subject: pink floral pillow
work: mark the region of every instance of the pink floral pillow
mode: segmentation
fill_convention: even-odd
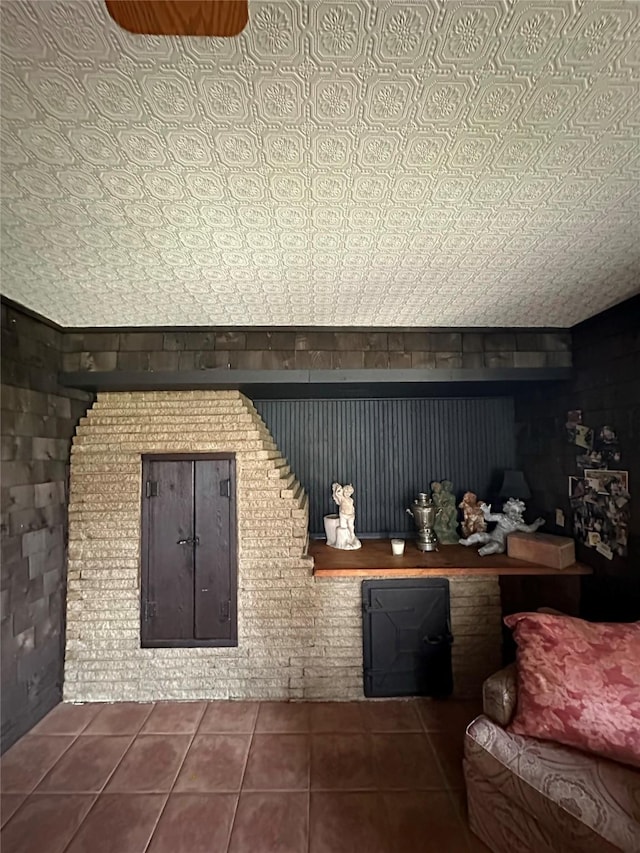
[[[513,630],[517,645],[518,691],[516,714],[508,729],[513,733],[548,739],[640,767],[640,623],[591,623],[572,617],[542,613],[518,613],[505,618],[505,624]]]

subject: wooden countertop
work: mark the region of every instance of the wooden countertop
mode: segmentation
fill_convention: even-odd
[[[372,576],[377,577],[391,576],[398,577],[482,575],[586,575],[592,573],[591,567],[576,562],[561,571],[537,564],[510,558],[504,554],[479,556],[476,548],[459,545],[440,545],[438,552],[419,552],[413,540],[407,540],[404,555],[392,556],[390,539],[363,539],[362,548],[355,551],[340,550],[328,547],[323,540],[311,540],[308,554],[314,558],[314,575],[320,577]]]

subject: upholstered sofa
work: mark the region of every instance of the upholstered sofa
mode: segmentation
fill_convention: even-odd
[[[487,679],[483,689],[483,713],[467,727],[464,748],[464,771],[466,783],[469,820],[472,831],[495,853],[609,853],[613,851],[640,853],[640,772],[632,767],[550,741],[510,733],[506,729],[515,711],[517,696],[516,668],[513,664]]]

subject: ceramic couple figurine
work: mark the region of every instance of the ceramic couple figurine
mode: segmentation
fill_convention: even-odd
[[[539,518],[530,525],[524,524],[523,515],[526,506],[521,500],[514,498],[508,498],[503,507],[503,513],[491,513],[491,507],[481,502],[480,507],[486,522],[497,522],[495,529],[490,532],[477,532],[465,539],[460,539],[459,544],[467,546],[478,544],[484,545],[479,549],[478,554],[482,556],[491,554],[504,553],[506,549],[506,539],[509,534],[518,531],[531,533],[536,532],[538,528],[544,524],[544,519]]]
[[[436,517],[434,525],[434,530],[439,544],[454,544],[458,542],[457,526],[458,526],[456,503],[455,495],[453,491],[453,482],[446,480],[440,481],[432,481],[431,486],[433,503],[436,508]]]

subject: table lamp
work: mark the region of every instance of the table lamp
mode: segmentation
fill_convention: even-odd
[[[522,471],[516,470],[505,470],[504,472],[502,484],[499,491],[499,497],[506,499],[511,498],[517,498],[523,500],[527,500],[531,497],[531,493]]]

